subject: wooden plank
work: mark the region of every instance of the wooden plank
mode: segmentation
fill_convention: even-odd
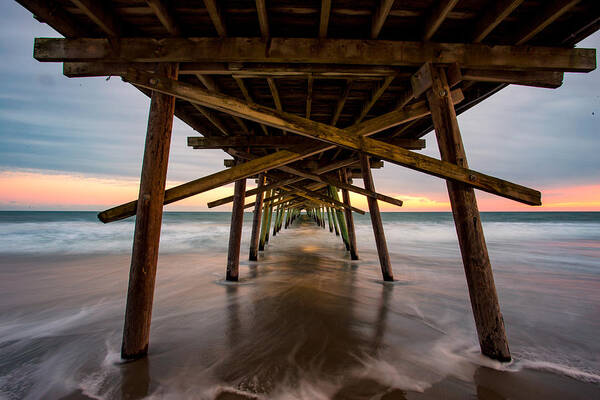
[[[377,200],[369,197],[367,198],[372,225],[382,273],[383,281],[394,281],[391,263],[387,246],[383,225]],[[361,153],[361,168],[362,170],[365,189],[375,192],[375,188],[369,163],[369,159],[367,155]]]
[[[176,19],[174,15],[171,11],[167,6],[165,0],[146,0],[146,2],[161,23],[169,33],[170,35],[175,36],[181,36],[183,33],[178,24]]]
[[[321,0],[321,7],[319,27],[319,37],[324,39],[327,35],[329,20],[331,8],[331,0]]]
[[[462,79],[467,81],[507,83],[519,85],[547,88],[558,88],[563,84],[564,73],[551,71],[506,71],[484,70],[474,70],[466,69],[462,71]]]
[[[466,183],[481,190],[530,205],[541,205],[540,193],[532,189],[442,161],[420,154],[374,139],[363,137],[366,133],[373,135],[374,131],[359,132],[367,125],[360,124],[344,130],[313,121],[291,114],[281,112],[254,104],[248,104],[227,96],[208,93],[204,90],[192,85],[140,72],[133,71],[124,77],[131,83],[178,97],[191,102],[200,104],[271,126],[353,150],[364,152],[399,165],[442,178]],[[388,114],[395,115],[402,112],[394,111]],[[381,117],[388,118],[387,114]]]
[[[372,18],[372,23],[370,37],[371,39],[375,39],[378,37],[394,3],[394,0],[381,0],[381,1]]]
[[[439,0],[428,16],[426,21],[425,26],[424,32],[422,37],[425,42],[431,39],[443,22],[454,7],[458,2],[458,0]]]
[[[522,46],[488,46],[480,44],[385,41],[379,40],[271,38],[269,42],[255,38],[168,38],[160,39],[138,38],[122,38],[114,41],[114,47],[108,39],[65,39],[35,38],[34,57],[40,61],[67,61],[142,62],[261,62],[347,64],[420,67],[427,62],[442,64],[458,63],[462,68],[483,69],[552,70],[570,72],[588,72],[596,68],[595,49]]]
[[[279,136],[233,136],[224,138],[216,137],[205,138],[196,136],[186,138],[188,146],[198,149],[217,149],[229,147],[247,148],[248,147],[275,148],[287,148],[310,143],[316,144],[319,143],[304,137],[294,136],[285,137]]]
[[[476,21],[473,36],[473,43],[479,43],[485,39],[495,28],[498,25],[520,5],[524,0],[497,0],[489,4],[489,8],[486,9],[482,16],[480,16]]]
[[[89,0],[70,0],[77,7],[86,15],[108,35],[114,37],[122,36],[122,27],[120,22],[116,16],[100,2]]]
[[[448,181],[447,185],[464,266],[475,321],[482,353],[491,358],[501,361],[510,361],[511,357],[499,304],[475,195],[473,188],[460,182]],[[432,68],[434,86],[427,94],[441,156],[444,161],[463,167],[468,167],[467,161],[454,108],[449,96],[449,89],[443,69]]]
[[[28,10],[40,21],[49,25],[58,32],[66,37],[82,37],[86,36],[85,30],[72,20],[71,16],[65,12],[61,5],[52,0],[15,0],[21,5]]]
[[[527,21],[528,23],[522,25],[523,29],[517,34],[515,41],[516,45],[521,45],[527,42],[555,21],[574,6],[580,2],[580,0],[552,0],[545,3],[543,10],[536,15],[533,21]]]
[[[260,235],[260,224],[262,215],[263,201],[264,192],[261,191],[256,194],[255,206],[253,216],[253,220],[250,243],[249,256],[249,261],[258,261],[258,250]],[[258,188],[262,188],[265,184],[265,173],[260,173],[258,180]],[[245,198],[245,192],[244,195]]]
[[[270,37],[269,30],[268,15],[265,0],[256,0],[256,6],[261,34],[263,39],[267,39]]]
[[[242,78],[234,76],[234,79],[238,85],[243,96],[248,103],[255,103],[250,94]],[[269,132],[266,126],[262,124],[259,124],[264,133],[268,136]]]
[[[220,37],[226,37],[227,33],[226,26],[222,17],[219,6],[217,4],[216,0],[204,0],[205,7],[207,10],[210,18],[214,26],[217,33]]]
[[[269,77],[268,76],[267,80],[270,91],[275,105],[275,107],[278,111],[282,111],[282,105],[277,87],[275,82],[273,78]]]
[[[244,201],[244,195],[246,187],[246,178],[235,181],[234,192],[234,197],[231,220],[226,273],[226,281],[238,281],[239,277],[239,265],[240,251],[242,232],[243,221]]]
[[[352,211],[351,203],[349,193],[347,189],[342,188],[342,192],[343,204],[347,207],[344,207],[344,213],[346,218],[346,222],[348,231],[348,241],[349,243],[351,260],[357,260],[359,259],[357,247],[356,236]],[[348,179],[346,175],[346,169],[342,169],[340,172],[340,181],[348,185]]]
[[[125,317],[121,355],[122,359],[136,359],[146,356],[148,349],[153,300],[159,245],[168,160],[175,104],[175,98],[158,92],[153,92],[151,100],[139,193],[133,213],[137,215],[135,226]],[[177,77],[177,64],[167,64],[162,67],[165,75],[173,78]]]

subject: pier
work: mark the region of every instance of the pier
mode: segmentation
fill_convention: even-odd
[[[123,359],[140,359],[148,353],[163,206],[234,182],[234,195],[207,203],[210,208],[231,203],[232,212],[227,261],[222,273],[228,281],[238,281],[244,209],[254,209],[248,260],[260,262],[260,252],[278,250],[265,245],[305,214],[314,221],[314,229],[325,229],[342,240],[351,260],[359,260],[361,252],[352,214],[368,212],[351,205],[349,192],[366,196],[383,280],[394,281],[394,260],[390,258],[378,201],[402,207],[402,200],[378,192],[371,170],[383,167],[383,162],[429,174],[446,181],[482,355],[501,361],[512,360],[475,195],[476,189],[532,206],[542,205],[540,191],[469,168],[457,116],[511,84],[552,89],[560,87],[565,73],[584,73],[596,69],[596,50],[573,47],[600,27],[600,3],[596,0],[546,1],[521,0],[485,1],[427,0],[317,1],[164,1],[16,0],[42,22],[47,23],[65,38],[35,38],[33,57],[41,62],[63,62],[63,74],[69,77],[118,76],[151,98],[138,198],[97,214],[105,224],[134,216],[136,220],[121,354]],[[166,190],[166,182],[172,125],[175,115],[194,131],[187,143],[192,149],[222,149],[226,156],[223,170]],[[441,160],[416,152],[426,147],[423,136],[434,130]],[[248,179],[256,182],[256,188],[246,190]]]

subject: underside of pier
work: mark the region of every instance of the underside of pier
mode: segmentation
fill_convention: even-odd
[[[401,207],[403,201],[377,192],[371,171],[385,161],[446,180],[482,354],[504,362],[511,358],[474,192],[474,188],[532,206],[541,205],[541,194],[536,190],[469,169],[456,116],[511,84],[548,88],[560,87],[565,72],[586,73],[596,68],[596,50],[573,47],[600,27],[600,3],[596,0],[363,0],[359,1],[173,0],[16,0],[39,20],[51,26],[65,38],[35,38],[34,57],[41,62],[62,62],[67,77],[120,76],[151,98],[148,126],[138,199],[99,213],[100,220],[106,223],[136,215],[136,223],[121,357],[132,360],[147,355],[163,206],[235,181],[234,195],[208,203],[210,207],[233,203],[226,280],[238,281],[243,214],[245,207],[254,210],[249,258],[255,262],[269,239],[294,222],[303,210],[320,226],[341,237],[352,260],[360,258],[352,212],[366,213],[351,204],[349,191],[366,196],[384,281],[394,281],[378,201]],[[228,154],[223,171],[165,190],[173,116],[185,122],[194,132],[187,145],[195,149],[221,149]],[[441,160],[415,152],[425,147],[423,136],[434,129]],[[258,187],[246,190],[246,179],[255,179]],[[359,177],[362,187],[352,182]]]

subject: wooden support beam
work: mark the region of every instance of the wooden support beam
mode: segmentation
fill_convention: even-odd
[[[344,88],[344,90],[336,105],[336,106],[330,125],[335,126],[337,125],[337,122],[346,102],[350,92],[353,80],[352,79],[348,79]]]
[[[438,0],[436,5],[431,11],[426,20],[424,32],[422,37],[425,42],[431,39],[451,11],[458,2],[458,0]]]
[[[521,45],[527,42],[568,11],[574,6],[580,2],[580,0],[552,0],[545,2],[544,8],[540,13],[536,14],[535,18],[527,23],[522,25],[523,29],[517,34],[515,42],[516,45]]]
[[[321,3],[320,21],[319,26],[319,37],[324,39],[327,35],[329,20],[331,8],[331,0],[322,0]]]
[[[123,33],[121,24],[117,17],[107,8],[100,2],[92,0],[71,0],[71,2],[85,14],[108,35],[112,37],[117,37],[122,36]]]
[[[256,0],[256,6],[261,34],[263,39],[268,39],[270,36],[269,29],[268,16],[266,4],[266,0]]]
[[[256,196],[252,228],[250,244],[249,257],[249,261],[257,261],[258,257],[258,248],[260,236],[260,224],[262,213],[264,192],[259,191]],[[260,173],[258,180],[258,188],[262,188],[265,184],[265,173]],[[245,198],[245,192],[244,195]]]
[[[487,175],[427,156],[409,151],[384,142],[366,137],[363,135],[377,133],[371,128],[381,125],[392,117],[396,118],[407,111],[395,111],[343,130],[303,118],[292,114],[281,112],[257,105],[247,104],[228,96],[212,94],[192,85],[137,71],[133,71],[124,77],[131,83],[178,97],[188,101],[200,104],[243,117],[291,132],[317,139],[335,145],[363,152],[399,165],[445,179],[466,183],[481,190],[530,205],[541,205],[541,196],[538,191]]]
[[[188,146],[198,149],[216,149],[232,147],[237,148],[257,147],[264,148],[287,148],[310,143],[317,144],[316,141],[299,136],[291,136],[287,137],[277,136],[243,136],[221,137],[214,137],[206,138],[195,136],[187,137],[187,142]],[[410,145],[418,146],[417,141],[408,140],[401,142]]]
[[[460,246],[475,321],[482,353],[491,358],[501,361],[510,361],[511,358],[499,304],[475,195],[473,188],[460,182],[446,181]],[[427,93],[441,156],[444,161],[466,168],[468,166],[454,107],[449,97],[449,89],[444,70],[437,67],[432,69],[433,86]]]
[[[497,0],[489,4],[490,7],[485,9],[483,15],[478,18],[475,24],[475,28],[473,34],[473,43],[479,43],[485,39],[495,28],[498,25],[520,5],[524,0]]]
[[[378,37],[394,3],[394,0],[381,0],[380,4],[374,13],[372,19],[370,38],[375,39]]]
[[[306,111],[305,116],[306,114],[306,119],[310,119],[311,113],[312,104],[313,90],[314,79],[312,75],[311,74],[308,78],[307,94],[306,105]]]
[[[255,103],[250,94],[242,78],[233,76],[235,77],[233,77],[241,91],[243,96],[248,103]],[[269,132],[267,128],[264,124],[259,124],[264,133],[268,136]]]
[[[268,76],[267,80],[270,91],[275,105],[275,107],[278,111],[282,111],[282,105],[277,87],[275,82],[273,78],[269,77]]]
[[[217,33],[221,37],[227,37],[227,32],[226,27],[223,19],[222,18],[220,10],[216,0],[204,0],[204,3],[213,24]]]
[[[462,68],[479,69],[540,70],[551,70],[569,72],[588,72],[596,68],[595,49],[522,46],[490,46],[476,44],[387,41],[379,40],[271,38],[268,42],[257,38],[166,38],[162,39],[140,38],[121,38],[117,40],[82,38],[76,39],[35,38],[34,57],[40,61],[61,61],[144,62],[237,62],[348,64],[419,67],[427,62],[442,64],[458,63]]]
[[[270,208],[270,201],[264,201],[264,204],[262,218],[260,235],[259,246],[258,251],[264,251],[266,240],[266,235],[268,231],[269,227],[267,226],[268,220],[268,215]],[[272,193],[272,190],[269,190],[267,197],[270,197]]]
[[[227,136],[231,136],[231,134],[228,130],[218,114],[212,110],[197,104],[192,103],[193,107],[199,112],[217,128],[223,135]]]
[[[356,212],[362,215],[366,212],[353,206],[348,202],[341,202],[329,196],[311,190],[305,189],[296,185],[288,185],[293,190],[295,194],[305,197],[311,200],[314,200],[325,203],[330,203],[338,207],[344,208],[344,209]]]
[[[216,82],[210,76],[206,76],[201,74],[196,74],[196,76],[208,90],[214,93],[222,93]],[[237,116],[231,116],[234,120],[240,127],[245,134],[249,134],[250,132],[248,128],[243,120]]]
[[[175,36],[179,36],[184,35],[182,31],[179,27],[178,23],[174,15],[170,9],[169,9],[165,0],[146,0],[146,2],[161,23],[169,33],[170,35]]]
[[[382,274],[384,281],[394,281],[391,263],[389,255],[380,212],[377,200],[372,198],[368,198],[369,213],[370,215],[380,263]],[[371,191],[375,191],[374,184],[369,163],[369,158],[366,154],[361,154],[361,167],[363,174],[363,179],[365,188]]]
[[[63,8],[62,5],[52,0],[15,0],[21,5],[32,13],[36,19],[51,26],[61,34],[67,37],[81,37],[86,36],[87,32],[85,30],[72,20],[71,16],[66,13]]]
[[[175,98],[158,92],[153,92],[150,108],[140,184],[139,196],[132,212],[137,215],[135,225],[133,246],[121,353],[122,359],[136,359],[147,355],[158,254],[169,151],[175,103]],[[177,64],[165,64],[162,69],[164,75],[174,79],[177,75]]]
[[[359,260],[357,248],[356,236],[352,211],[350,198],[348,190],[342,188],[343,205],[345,205],[344,210],[348,232],[348,238],[350,250],[351,260]],[[344,183],[344,184],[348,184],[348,180],[346,174],[346,169],[342,169],[340,172],[340,181]]]
[[[336,209],[334,215],[337,221],[340,230],[341,236],[347,251],[349,251],[350,247],[346,222],[343,214],[340,210]],[[331,196],[337,200],[339,200],[337,189],[331,186],[327,186]]]
[[[462,71],[462,79],[467,81],[507,83],[519,85],[547,88],[558,88],[563,84],[564,73],[560,72],[546,71],[506,71],[484,70],[474,70],[466,69]]]
[[[244,196],[246,185],[246,178],[235,181],[234,192],[234,197],[230,229],[226,275],[226,281],[238,281],[239,275],[239,264],[242,229],[243,222]]]
[[[366,117],[368,113],[377,101],[383,94],[387,89],[394,79],[394,76],[389,76],[384,79],[373,91],[370,97],[367,101],[363,106],[361,112],[355,121],[355,124],[359,123]]]

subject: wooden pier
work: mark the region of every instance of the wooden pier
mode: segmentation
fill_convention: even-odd
[[[67,77],[118,76],[152,98],[138,199],[101,212],[98,218],[107,223],[136,215],[136,222],[121,357],[132,360],[147,355],[163,206],[234,182],[234,195],[208,203],[209,208],[233,203],[228,255],[224,273],[227,280],[238,281],[243,215],[245,208],[254,208],[248,259],[259,262],[268,240],[293,224],[303,210],[320,227],[340,236],[352,260],[360,258],[352,212],[366,213],[351,204],[349,192],[366,196],[384,281],[394,280],[378,201],[401,207],[403,201],[377,192],[371,170],[382,167],[384,161],[446,180],[482,354],[504,362],[511,358],[476,200],[474,188],[533,206],[541,205],[541,194],[536,190],[469,169],[456,117],[510,84],[548,88],[560,87],[565,72],[589,72],[596,68],[596,50],[573,47],[600,27],[600,3],[596,0],[559,0],[542,2],[533,0],[465,1],[448,0],[294,1],[166,1],[16,0],[41,21],[50,25],[65,38],[36,38],[33,57],[42,62],[62,62]],[[187,144],[194,149],[221,149],[229,156],[222,171],[165,190],[172,123],[175,115],[194,131]],[[441,160],[414,151],[425,147],[423,136],[434,129]],[[246,190],[246,179],[257,180],[256,188]],[[362,177],[363,187],[354,185],[353,179]]]

